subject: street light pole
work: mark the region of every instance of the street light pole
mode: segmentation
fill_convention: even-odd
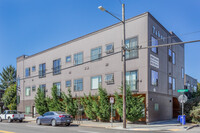
[[[122,50],[123,66],[123,128],[126,128],[126,44],[125,29],[125,4],[122,4],[122,20],[111,13],[101,6],[97,7],[102,11],[105,11],[106,12],[120,21],[123,25],[123,44],[121,50]]]

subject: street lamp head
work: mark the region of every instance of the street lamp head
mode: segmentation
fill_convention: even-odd
[[[105,11],[105,8],[101,6],[97,7],[102,11]]]

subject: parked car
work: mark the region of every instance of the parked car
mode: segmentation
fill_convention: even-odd
[[[15,110],[6,110],[1,114],[0,115],[0,122],[2,122],[4,120],[8,120],[9,123],[13,121],[17,121],[18,120],[20,122],[24,121],[22,120],[25,119],[25,115],[23,114],[21,114]]]
[[[72,116],[63,112],[57,111],[50,111],[52,112],[47,112],[45,113],[41,116],[40,116],[36,119],[36,123],[39,125],[44,124],[49,124],[53,126],[61,125],[65,124],[64,125],[68,126],[73,122],[72,117]]]

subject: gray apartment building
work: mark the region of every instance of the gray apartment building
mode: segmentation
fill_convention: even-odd
[[[184,88],[189,90],[189,92],[192,92],[190,93],[195,92],[197,91],[197,79],[194,78],[186,74],[184,76]]]
[[[73,97],[81,97],[85,94],[89,94],[90,91],[93,96],[98,92],[99,85],[106,89],[109,95],[113,96],[114,92],[119,92],[118,88],[122,85],[123,63],[121,59],[122,33],[122,23],[118,23],[91,33],[38,53],[30,56],[26,56],[24,55],[17,58],[17,76],[20,80],[19,81],[20,92],[18,94],[20,97],[20,102],[17,110],[35,115],[36,111],[34,101],[37,87],[45,90],[46,95],[51,95],[51,89],[53,85],[57,85],[58,95],[59,95],[61,91],[67,93],[67,88],[70,87],[72,92]],[[177,111],[179,110],[179,104],[177,101],[178,94],[177,89],[184,89],[184,45],[176,45],[176,46],[137,50],[126,51],[127,66],[127,70],[126,74],[127,84],[130,85],[133,95],[143,95],[145,98],[145,121],[150,122],[160,120],[165,120],[170,119],[177,115]],[[148,12],[142,14],[126,20],[126,45],[130,48],[144,47],[170,43],[181,42],[181,40],[172,32],[170,32],[163,26]]]

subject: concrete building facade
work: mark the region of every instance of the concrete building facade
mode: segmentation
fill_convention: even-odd
[[[80,96],[80,97],[91,92],[92,96],[98,92],[98,86],[101,84],[103,88],[106,88],[108,94],[112,96],[115,91],[119,92],[118,88],[122,85],[123,63],[121,60],[122,30],[122,23],[118,23],[105,28],[75,39],[54,47],[30,56],[26,56],[24,55],[17,58],[17,76],[19,80],[19,86],[21,90],[18,95],[20,96],[20,102],[18,106],[18,110],[23,112],[35,114],[36,113],[34,99],[36,93],[36,89],[40,87],[44,89],[47,95],[50,95],[53,84],[57,85],[58,91],[58,96],[60,91],[67,92],[67,88],[70,87],[72,92],[73,97]],[[184,88],[184,45],[176,45],[176,46],[147,49],[135,50],[127,51],[126,55],[127,61],[127,71],[126,76],[127,82],[131,87],[133,94],[140,94],[145,96],[145,118],[146,122],[161,120],[171,119],[179,107],[175,106],[178,96],[177,89]],[[126,44],[128,48],[144,47],[182,41],[173,33],[167,30],[148,12],[126,20]]]
[[[197,79],[194,78],[186,74],[184,76],[184,88],[187,89],[192,93],[192,92],[196,92],[197,90],[197,82],[198,84]]]

